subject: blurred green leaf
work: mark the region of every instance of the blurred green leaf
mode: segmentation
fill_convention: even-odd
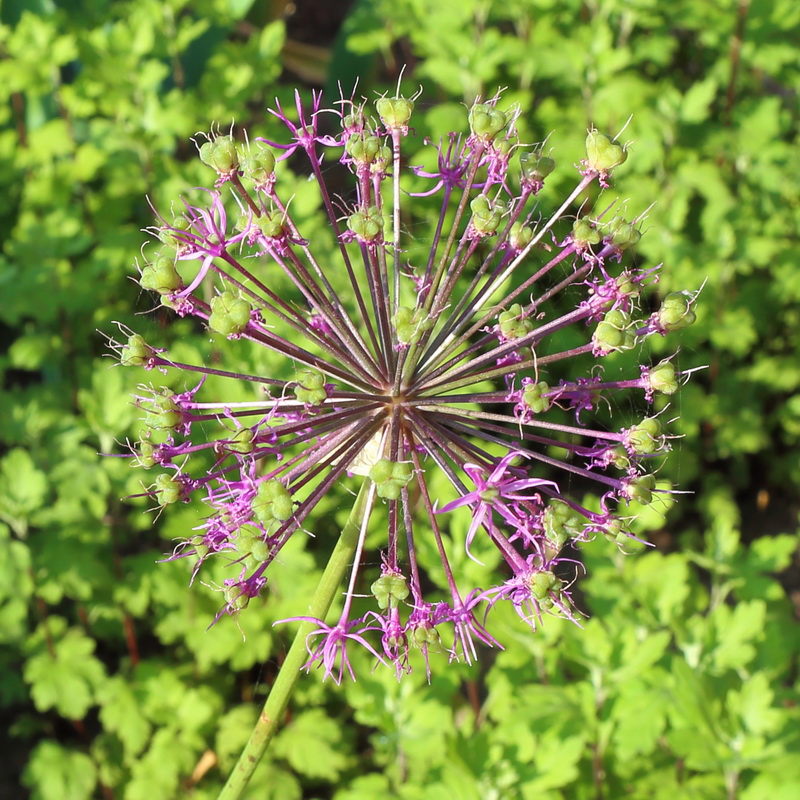
[[[626,760],[641,756],[647,756],[655,751],[667,725],[667,711],[669,704],[669,697],[663,689],[645,686],[635,680],[631,685],[621,692],[614,704],[612,714],[616,722],[612,737],[615,752],[620,759]]]
[[[66,630],[64,635],[47,647],[41,646],[26,661],[23,671],[24,678],[31,686],[31,695],[39,711],[54,709],[66,719],[82,719],[90,707],[95,703],[96,693],[105,681],[105,671],[100,661],[94,656],[95,642],[76,629]]]
[[[48,483],[45,473],[38,469],[27,451],[16,447],[5,455],[0,462],[0,519],[4,520],[18,536],[25,536],[30,523],[35,517],[35,513],[43,507],[48,491]]]
[[[335,721],[330,719],[322,709],[307,711],[295,718],[277,737],[272,748],[273,754],[287,760],[295,770],[313,779],[323,778],[334,783],[351,761],[341,750],[342,731]]]
[[[711,619],[714,626],[718,643],[711,654],[715,670],[736,669],[744,668],[755,656],[757,643],[762,639],[766,610],[763,600],[739,603],[734,609],[721,604],[712,610]]]
[[[697,123],[702,122],[708,118],[709,108],[719,89],[717,79],[710,77],[702,81],[693,84],[683,97],[680,114],[682,121],[686,123]]]
[[[109,679],[98,693],[98,701],[100,705],[100,719],[105,729],[117,735],[124,745],[127,760],[135,758],[143,750],[151,732],[151,726],[142,712],[142,708],[134,687],[120,676]]]
[[[23,783],[32,790],[31,797],[35,800],[63,800],[68,797],[72,800],[88,800],[93,796],[96,783],[96,771],[91,759],[83,753],[71,751],[53,742],[43,741],[34,750],[23,774]]]

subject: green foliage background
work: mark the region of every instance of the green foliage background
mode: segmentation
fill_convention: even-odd
[[[681,367],[705,366],[680,395],[677,444],[662,473],[689,491],[667,517],[650,520],[656,551],[624,558],[601,544],[587,548],[581,603],[591,616],[583,631],[553,618],[535,636],[499,608],[493,630],[508,649],[473,668],[436,663],[430,687],[421,669],[401,683],[359,661],[359,682],[338,689],[314,676],[302,679],[290,718],[254,781],[250,797],[415,798],[708,798],[789,800],[800,796],[800,733],[797,608],[800,591],[797,522],[800,475],[800,152],[798,136],[800,10],[793,0],[650,1],[646,0],[357,0],[334,41],[304,47],[286,36],[282,2],[152,0],[16,2],[0,11],[0,221],[0,704],[3,726],[0,796],[77,800],[88,798],[214,798],[248,733],[288,641],[271,621],[299,612],[313,586],[326,549],[292,548],[273,580],[270,600],[241,619],[247,640],[230,620],[207,630],[218,596],[200,585],[188,590],[185,565],[154,563],[197,519],[193,508],[172,509],[156,522],[143,502],[118,499],[142,490],[124,459],[102,458],[138,424],[128,398],[136,377],[108,366],[102,336],[118,320],[196,355],[208,352],[208,336],[190,326],[162,327],[130,276],[152,210],[209,179],[187,137],[217,121],[270,135],[265,106],[274,96],[290,101],[294,83],[348,87],[357,75],[364,95],[393,86],[404,63],[404,87],[425,87],[417,119],[422,134],[463,126],[464,104],[506,85],[533,138],[550,139],[559,165],[550,188],[568,180],[589,124],[613,133],[625,124],[633,153],[607,196],[624,198],[633,216],[653,204],[639,257],[665,264],[661,290],[703,287],[696,326],[683,333]],[[347,496],[329,498],[330,536],[347,514]],[[316,201],[298,178],[296,211],[313,220]],[[248,356],[231,347],[223,352],[228,370]]]

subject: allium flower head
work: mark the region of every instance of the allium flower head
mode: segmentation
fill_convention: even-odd
[[[273,374],[242,374],[218,364],[186,364],[126,329],[127,341],[113,343],[123,364],[145,368],[154,376],[173,370],[196,375],[182,394],[148,385],[137,397],[148,431],[131,449],[137,466],[156,472],[146,491],[161,508],[200,495],[208,511],[171,557],[194,559],[194,574],[212,557],[229,564],[220,615],[238,613],[268,588],[269,569],[291,537],[315,532],[315,508],[337,484],[362,485],[359,542],[339,622],[316,621],[308,639],[309,661],[337,680],[352,672],[346,646],[360,645],[400,673],[409,668],[411,651],[445,650],[453,658],[474,659],[477,643],[499,646],[488,629],[487,611],[505,599],[534,630],[548,613],[576,620],[569,587],[580,567],[575,546],[603,534],[623,548],[631,541],[629,501],[650,503],[657,489],[653,472],[669,442],[660,415],[646,413],[620,427],[590,421],[624,391],[637,392],[646,408],[656,394],[673,395],[682,377],[670,360],[640,364],[634,375],[604,377],[604,361],[620,352],[641,359],[646,337],[679,329],[694,321],[693,294],[672,293],[651,314],[643,310],[642,288],[657,281],[657,270],[620,265],[627,250],[639,240],[639,226],[614,215],[581,215],[580,198],[592,183],[604,184],[628,156],[623,145],[593,129],[572,191],[545,217],[536,199],[556,163],[538,147],[521,142],[516,127],[519,110],[502,110],[499,97],[472,105],[465,120],[468,129],[437,144],[436,168],[406,167],[402,149],[412,132],[414,99],[382,96],[373,106],[343,99],[327,110],[315,94],[311,106],[270,112],[287,125],[286,141],[237,142],[232,135],[209,135],[198,155],[217,177],[201,200],[160,216],[138,281],[178,317],[195,317],[215,337],[269,352]],[[329,225],[323,230],[301,229],[281,181],[291,154],[305,157]],[[452,568],[453,546],[475,559],[477,541],[497,549],[503,566],[482,587],[463,586]],[[417,556],[421,536],[436,544],[445,594],[430,598]],[[363,540],[379,516],[386,528],[379,569],[362,565]],[[203,396],[208,375],[253,387],[246,401]],[[340,161],[352,175],[352,195],[330,190],[322,162]],[[462,507],[473,517],[463,541],[452,542],[448,519]],[[415,208],[438,196],[439,214],[423,233]],[[373,608],[360,617],[353,612],[356,587],[372,586]],[[435,473],[445,477],[452,493],[444,498],[430,490]],[[336,136],[321,131],[334,114],[341,126]],[[594,485],[596,501],[583,500]]]

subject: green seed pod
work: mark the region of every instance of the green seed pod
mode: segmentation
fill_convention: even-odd
[[[294,389],[294,394],[298,401],[309,406],[317,406],[323,403],[327,396],[327,392],[325,388],[325,377],[321,372],[311,369],[305,369],[300,371],[298,375],[297,384]]]
[[[138,334],[133,334],[128,339],[127,343],[121,348],[120,357],[120,363],[125,366],[130,366],[145,367],[149,364],[155,353],[154,349],[148,345],[142,336]]]
[[[603,321],[599,323],[593,335],[593,345],[603,354],[607,354],[613,351],[619,352],[632,349],[636,343],[636,338],[631,329],[632,325],[630,315],[618,309],[613,309],[606,314]]]
[[[145,469],[149,469],[154,466],[156,462],[154,456],[155,451],[159,447],[146,439],[141,439],[137,442],[135,450],[136,456],[134,460],[134,465]]]
[[[573,222],[572,237],[578,247],[583,248],[598,244],[602,238],[601,234],[587,218],[581,217]]]
[[[155,484],[155,493],[160,506],[163,506],[175,503],[182,499],[184,488],[183,483],[178,479],[169,474],[161,474],[156,477]]]
[[[282,522],[286,521],[293,514],[293,502],[288,491],[281,485],[281,493],[273,497],[272,504],[272,513],[275,518]]]
[[[345,151],[356,163],[361,165],[373,163],[378,156],[381,150],[381,142],[379,138],[371,134],[362,132],[349,137],[345,145]]]
[[[202,144],[199,149],[199,155],[201,162],[213,168],[212,159],[213,161],[214,146],[214,142],[210,140]]]
[[[641,232],[635,227],[634,223],[629,223],[625,219],[617,217],[607,222],[598,225],[599,230],[604,238],[618,250],[623,251],[637,244],[641,238]]]
[[[606,172],[624,163],[627,159],[627,152],[621,144],[616,140],[593,129],[587,135],[585,144],[586,148],[586,163],[589,168],[598,172]]]
[[[403,601],[408,597],[410,590],[405,576],[401,574],[394,574],[389,576],[389,587],[391,595],[399,601]]]
[[[559,500],[551,500],[544,512],[542,519],[546,537],[559,549],[567,542],[579,536],[583,531],[585,524],[584,518],[567,504]]]
[[[628,296],[638,295],[641,290],[641,285],[633,280],[633,276],[628,270],[624,270],[616,279],[615,282],[619,293]]]
[[[500,313],[498,318],[498,322],[501,334],[507,339],[512,340],[520,339],[532,331],[534,326],[532,320],[522,316],[523,310],[520,304],[514,304],[506,310]]]
[[[234,611],[238,612],[244,610],[249,604],[250,598],[247,594],[241,593],[233,599],[232,605]]]
[[[520,251],[524,249],[529,245],[533,238],[534,233],[531,228],[518,221],[511,226],[508,237],[509,244],[516,250]]]
[[[639,455],[647,455],[657,452],[663,444],[662,426],[658,419],[654,418],[645,418],[642,422],[631,428],[627,433],[627,441],[632,450]]]
[[[492,142],[508,123],[508,115],[488,104],[474,104],[470,110],[468,118],[470,127],[473,134],[485,143]]]
[[[551,592],[558,593],[563,586],[563,582],[558,579],[555,574],[549,571],[542,571],[534,574],[529,581],[529,585],[532,595],[537,601],[541,601],[548,597]]]
[[[384,574],[371,585],[370,590],[378,603],[379,607],[384,610],[389,607],[396,608],[399,604],[407,598],[410,592],[405,576],[398,574]]]
[[[653,490],[656,484],[655,476],[651,474],[647,474],[634,479],[627,483],[625,493],[629,499],[646,505],[650,504],[653,498]]]
[[[342,129],[350,131],[362,129],[366,123],[364,115],[360,109],[356,109],[352,113],[345,115],[342,119]]]
[[[182,216],[177,214],[172,221],[171,225],[160,229],[158,235],[159,240],[165,245],[174,249],[178,250],[186,244],[185,237],[181,237],[181,233],[189,230],[191,224]]]
[[[609,455],[609,460],[617,469],[626,470],[630,467],[630,458],[624,446],[620,445],[612,449]]]
[[[211,313],[209,317],[208,324],[211,329],[226,336],[236,335],[240,334],[246,329],[251,317],[252,307],[250,303],[229,291],[225,291],[211,300]]]
[[[430,647],[436,647],[440,642],[440,637],[435,628],[424,626],[419,626],[414,628],[410,631],[409,642],[411,645],[419,649],[424,649]]]
[[[380,609],[384,610],[389,606],[389,592],[383,585],[380,578],[371,585],[370,590],[377,602]]]
[[[244,176],[250,180],[257,189],[265,187],[269,185],[274,175],[276,161],[274,156],[269,150],[263,149],[259,149],[254,152],[251,152],[242,163],[242,168]]]
[[[253,452],[254,448],[253,440],[255,436],[255,432],[251,429],[247,428],[242,428],[235,432],[229,439],[221,440],[221,444],[225,452],[243,454],[249,454]]]
[[[366,212],[362,211],[357,211],[348,218],[348,228],[358,239],[370,243],[375,243],[382,237],[383,231],[383,218],[379,209],[375,206],[370,206]]]
[[[376,110],[384,126],[389,130],[402,130],[406,128],[413,112],[415,105],[413,100],[402,97],[393,98],[383,97],[376,101]]]
[[[247,594],[243,592],[239,586],[234,585],[225,587],[223,594],[228,605],[235,612],[243,610],[249,605],[250,598]]]
[[[676,377],[674,365],[669,361],[662,361],[646,373],[646,380],[651,390],[666,395],[671,395],[678,391],[678,381]]]
[[[405,634],[401,632],[400,634],[389,634],[386,639],[387,646],[391,648],[405,647],[406,639]]]
[[[181,279],[176,269],[174,259],[160,254],[154,261],[146,265],[142,271],[139,281],[140,286],[144,289],[154,291],[162,295],[174,292],[181,286]]]
[[[154,394],[151,398],[141,401],[140,406],[145,412],[144,422],[151,430],[174,430],[180,427],[184,421],[182,412],[174,399],[174,395],[169,389],[165,388],[158,394]]]
[[[482,235],[490,235],[495,233],[506,210],[505,206],[501,202],[492,203],[485,195],[480,195],[471,200],[470,207],[473,213],[471,223],[476,232]]]
[[[605,524],[603,533],[606,539],[610,541],[618,544],[624,539],[628,538],[623,527],[623,524],[621,520],[617,518],[612,518]]]
[[[641,551],[646,545],[634,537],[624,521],[619,519],[613,519],[607,525],[604,534],[606,539],[621,548],[624,552],[631,553]]]
[[[507,156],[519,142],[518,136],[510,135],[500,138],[499,137],[494,140],[494,151],[503,156]]]
[[[284,235],[286,231],[286,223],[284,215],[278,212],[264,212],[261,216],[253,220],[253,222],[266,238],[278,238]]]
[[[401,495],[402,486],[399,485],[392,481],[390,481],[377,488],[377,492],[378,496],[384,499],[391,500],[398,500]]]
[[[293,512],[293,503],[291,495],[281,481],[276,478],[272,478],[259,483],[251,505],[253,515],[263,526],[268,528],[275,522],[282,523],[288,520]]]
[[[257,496],[261,502],[261,517],[274,519],[283,522],[289,519],[293,512],[293,502],[290,493],[278,478],[273,478],[260,484],[257,491]]]
[[[676,292],[666,295],[659,310],[656,315],[658,323],[665,331],[676,331],[691,326],[696,320],[696,316],[691,307],[691,296],[684,292]]]
[[[401,481],[405,486],[413,475],[413,465],[409,462],[398,462],[394,464],[392,475],[394,480]]]
[[[540,414],[546,412],[552,405],[550,398],[543,396],[550,391],[550,387],[544,380],[537,383],[529,383],[524,387],[522,395],[522,401],[533,414]]]
[[[484,488],[478,492],[479,499],[485,503],[490,504],[497,499],[500,494],[499,488],[491,487]]]
[[[380,484],[390,480],[392,473],[392,463],[389,459],[381,458],[371,468],[369,474],[370,479],[377,484]]]
[[[311,390],[319,389],[324,387],[325,379],[324,375],[319,371],[311,369],[305,369],[299,374],[298,381],[304,388]]]
[[[555,168],[556,164],[553,159],[538,152],[530,152],[520,155],[520,161],[521,171],[523,180],[531,183],[541,183],[546,177],[552,173]]]
[[[262,563],[268,559],[270,554],[270,546],[262,537],[256,537],[253,542],[252,547],[250,552],[256,561]]]
[[[387,146],[381,146],[374,160],[371,165],[370,170],[371,174],[381,174],[385,172],[393,157],[392,150]]]
[[[396,335],[399,343],[404,345],[415,344],[420,340],[422,333],[429,329],[432,325],[432,321],[427,317],[423,309],[413,309],[409,307],[402,306],[397,309],[394,319]]]
[[[395,327],[399,341],[403,343],[409,343],[414,333],[414,327],[412,322],[414,313],[414,309],[404,306],[398,308],[394,318]]]
[[[240,161],[238,150],[232,137],[228,135],[223,135],[205,143],[200,147],[200,158],[202,162],[214,169],[221,175],[229,175],[239,169]]]
[[[202,534],[198,534],[191,537],[190,542],[194,549],[196,555],[200,557],[201,559],[208,555],[210,548],[205,543],[205,539]]]
[[[385,458],[381,458],[371,468],[369,472],[370,479],[375,483],[378,496],[385,499],[395,500],[399,499],[402,490],[409,482],[413,474],[413,466],[407,462],[393,462]]]
[[[252,546],[256,539],[256,531],[250,528],[242,527],[237,532],[234,544],[234,549],[238,555],[245,555],[251,552]]]

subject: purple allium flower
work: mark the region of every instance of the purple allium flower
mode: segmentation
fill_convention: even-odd
[[[356,554],[340,619],[334,624],[298,615],[316,626],[307,639],[309,658],[337,681],[353,672],[345,646],[356,643],[400,674],[409,669],[411,651],[441,651],[471,661],[478,643],[500,647],[486,627],[488,610],[505,598],[534,630],[546,613],[577,619],[568,589],[581,564],[568,554],[599,533],[623,546],[632,539],[629,502],[650,503],[656,490],[654,470],[669,441],[658,413],[611,425],[610,397],[637,391],[647,406],[657,394],[672,395],[683,377],[668,358],[653,366],[640,363],[645,338],[683,328],[694,320],[694,294],[670,293],[657,311],[640,311],[642,288],[657,281],[657,270],[617,265],[641,234],[633,222],[580,215],[580,197],[593,182],[604,186],[628,153],[618,142],[593,130],[572,191],[547,218],[535,199],[556,164],[536,146],[521,143],[515,126],[519,110],[501,111],[498,97],[471,106],[467,131],[439,143],[435,168],[410,167],[404,189],[402,148],[414,108],[412,99],[381,97],[373,110],[347,99],[323,110],[319,94],[306,109],[297,97],[294,121],[279,106],[272,112],[288,129],[287,141],[242,145],[226,135],[210,135],[199,156],[218,175],[201,206],[186,203],[175,216],[160,217],[139,281],[177,315],[196,318],[215,335],[271,352],[274,374],[246,374],[210,365],[182,363],[128,330],[126,342],[113,342],[122,363],[158,374],[176,370],[201,377],[187,392],[145,386],[135,398],[149,431],[131,449],[137,466],[158,471],[146,493],[161,507],[201,496],[209,512],[171,557],[195,559],[193,577],[208,558],[223,558],[229,565],[220,615],[238,613],[268,587],[268,569],[292,536],[315,532],[314,510],[332,487],[344,481],[368,487]],[[280,185],[287,155],[305,155],[328,220],[325,230],[302,230]],[[471,552],[478,541],[498,551],[504,567],[482,587],[461,585],[451,565],[453,546]],[[362,564],[364,540],[379,506],[386,505],[386,542],[378,575]],[[440,556],[444,596],[430,597],[417,556],[419,538],[430,537]],[[252,385],[251,400],[201,399],[209,376]],[[352,199],[332,195],[322,160],[339,159],[355,179]],[[447,521],[462,506],[473,516],[464,541],[451,543]],[[440,208],[431,229],[420,234],[415,207],[438,197]],[[626,352],[633,375],[604,377],[604,362]],[[354,611],[356,588],[370,582],[374,608],[359,617]],[[337,137],[320,133],[323,111],[338,116],[342,131]],[[450,497],[432,496],[432,474],[445,476]],[[568,489],[585,498],[594,485],[597,499],[579,501]],[[572,230],[556,231],[573,214]]]

